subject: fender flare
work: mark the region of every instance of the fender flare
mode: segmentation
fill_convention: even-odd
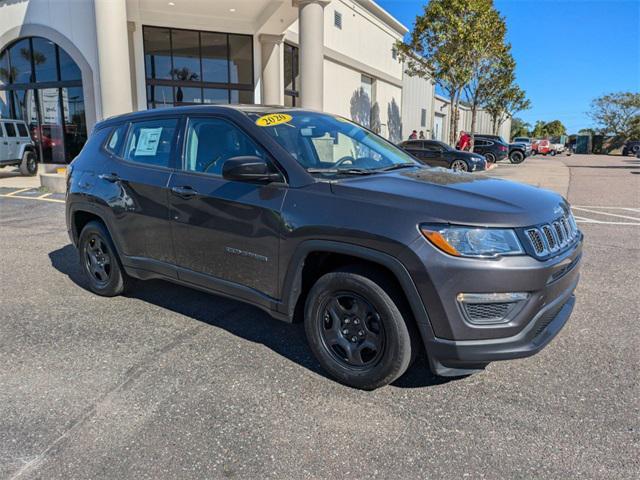
[[[383,252],[359,245],[326,240],[307,240],[298,245],[289,263],[289,267],[286,273],[283,284],[283,301],[281,305],[281,313],[285,314],[287,318],[292,319],[296,305],[302,292],[302,272],[306,257],[312,252],[323,252],[349,255],[381,265],[391,271],[395,276],[406,297],[413,314],[416,324],[425,342],[435,337],[427,311],[415,285],[407,269],[401,261],[395,257]]]

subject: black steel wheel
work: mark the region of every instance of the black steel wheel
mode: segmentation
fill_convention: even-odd
[[[405,309],[383,275],[356,266],[325,274],[314,285],[308,295],[305,308],[305,331],[312,351],[324,369],[333,377],[342,383],[357,388],[371,390],[391,383],[405,372],[420,347],[409,315],[400,313]]]
[[[470,169],[469,168],[466,162],[462,160],[457,159],[452,162],[450,168],[454,171],[459,171],[466,172]]]
[[[78,247],[82,269],[88,281],[89,290],[103,296],[115,296],[120,294],[124,291],[128,278],[122,268],[111,238],[103,224],[96,221],[91,221],[83,228],[78,241]]]
[[[366,368],[378,362],[384,350],[385,338],[384,328],[379,314],[369,301],[357,294],[345,291],[332,294],[323,303],[322,310],[322,321],[316,322],[323,345],[327,350],[337,361],[350,368]]]

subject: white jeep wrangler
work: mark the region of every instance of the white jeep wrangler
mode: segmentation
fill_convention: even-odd
[[[19,166],[21,174],[31,176],[36,175],[38,168],[37,150],[31,138],[25,121],[16,120],[0,119],[0,167],[10,166],[14,165]]]

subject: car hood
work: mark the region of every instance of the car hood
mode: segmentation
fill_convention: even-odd
[[[356,201],[377,202],[386,209],[390,208],[406,212],[416,212],[428,222],[501,227],[524,227],[547,222],[558,217],[564,212],[568,211],[568,205],[562,196],[554,192],[515,182],[490,177],[483,174],[472,174],[456,172],[440,168],[416,168],[361,177],[351,177],[332,183],[332,189],[334,193]]]

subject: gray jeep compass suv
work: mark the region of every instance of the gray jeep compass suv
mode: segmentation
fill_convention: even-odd
[[[533,355],[547,345],[567,322],[573,307],[583,240],[565,199],[553,192],[489,177],[428,168],[383,138],[344,118],[305,110],[250,106],[200,106],[141,112],[99,122],[87,144],[69,168],[66,212],[69,235],[77,249],[88,287],[98,295],[113,296],[133,287],[130,279],[159,278],[251,303],[284,322],[303,321],[311,349],[323,367],[338,381],[358,388],[374,389],[398,379],[422,350],[434,374],[448,376],[469,374],[483,369],[489,362]]]

